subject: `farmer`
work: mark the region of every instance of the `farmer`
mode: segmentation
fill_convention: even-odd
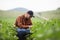
[[[33,11],[28,11],[28,12],[23,15],[22,15],[18,17],[17,18],[15,24],[18,28],[17,27],[17,32],[18,34],[17,35],[19,39],[20,40],[26,40],[25,35],[26,35],[30,33],[30,29],[28,29],[32,27],[32,23],[31,18],[35,16],[33,16]]]

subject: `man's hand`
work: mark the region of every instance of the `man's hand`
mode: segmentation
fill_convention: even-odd
[[[23,25],[23,28],[31,28],[33,26],[31,25]]]
[[[29,25],[29,28],[33,27],[31,26],[33,25]]]

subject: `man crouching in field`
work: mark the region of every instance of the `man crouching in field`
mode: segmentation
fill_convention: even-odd
[[[15,24],[18,28],[17,27],[17,31],[18,35],[17,35],[19,39],[20,40],[26,40],[25,35],[28,35],[26,34],[30,33],[30,29],[29,29],[32,25],[31,18],[35,16],[33,16],[33,11],[28,11],[27,13],[18,17],[17,18]]]

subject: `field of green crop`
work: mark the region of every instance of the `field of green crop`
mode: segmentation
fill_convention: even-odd
[[[13,20],[9,18],[7,19],[8,18],[4,19],[1,18],[0,21],[0,40],[16,40],[17,39],[16,34],[17,34],[15,29],[13,25]]]
[[[32,18],[33,25],[32,25],[31,31],[33,33],[28,40],[33,39],[33,40],[60,40],[60,10],[59,11],[57,10],[58,11],[44,12],[42,14],[40,14],[40,16],[44,16],[45,17],[51,18],[52,17],[52,19],[49,19],[49,20],[45,20],[41,18],[38,18],[36,17],[36,18]],[[18,39],[18,37],[16,37],[16,35],[17,33],[16,33],[16,27],[14,27],[14,23],[15,23],[16,18],[18,15],[22,14],[21,12],[11,12],[9,11],[9,12],[8,11],[0,11],[0,40],[17,40]],[[55,18],[57,18],[55,19]],[[45,14],[44,13],[45,13]],[[53,17],[52,16],[53,16]]]
[[[44,20],[43,21],[41,20],[37,21],[37,20],[33,22],[34,24],[32,28],[32,30],[34,34],[31,36],[35,39],[33,40],[60,40],[60,19],[53,19],[48,21]]]
[[[31,33],[32,31],[33,33],[31,36],[32,39],[35,40],[60,40],[60,19],[52,19],[47,21],[42,19],[36,18],[32,18],[33,25],[31,29]],[[6,19],[1,18],[0,21],[0,40],[17,40],[19,38],[17,37],[16,36],[17,32],[16,34],[16,28],[14,26],[15,18],[4,18]]]

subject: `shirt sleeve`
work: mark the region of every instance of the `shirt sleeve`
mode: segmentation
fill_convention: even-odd
[[[19,16],[17,19],[17,23],[18,21],[17,25],[21,28],[28,28],[28,25],[23,25],[22,22],[22,17]]]
[[[30,18],[29,21],[30,24],[28,25],[32,25],[32,22]]]

